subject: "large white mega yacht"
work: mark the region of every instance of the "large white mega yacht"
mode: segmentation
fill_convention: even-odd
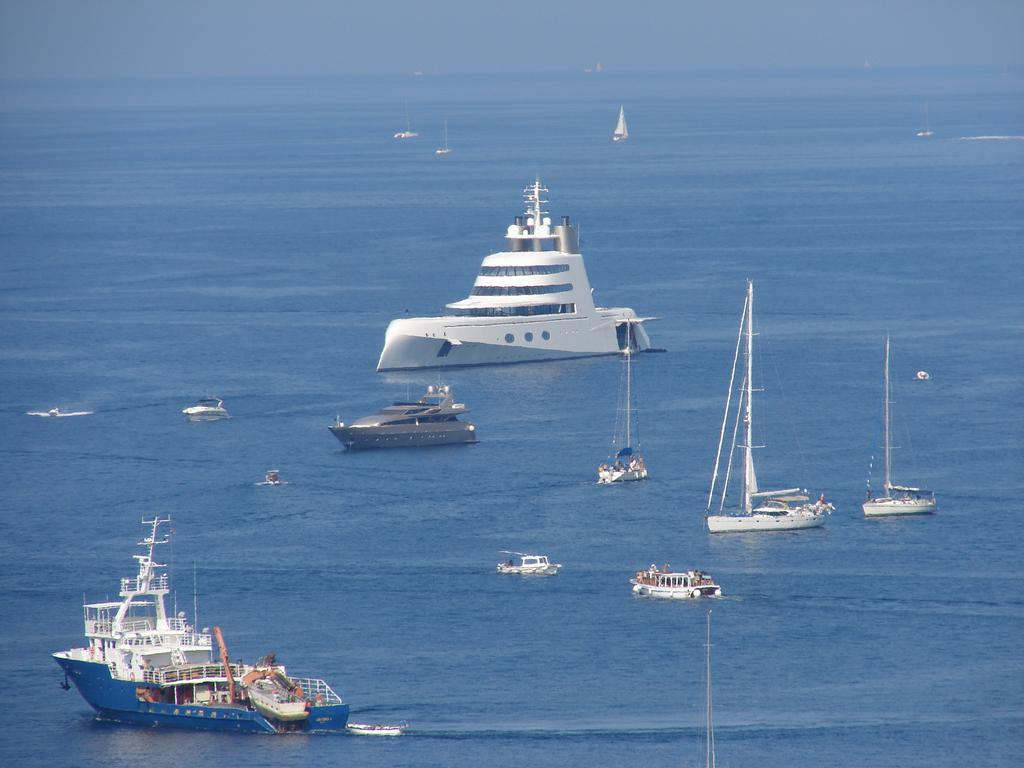
[[[538,179],[524,191],[526,211],[507,227],[505,250],[485,257],[469,297],[447,305],[448,314],[438,317],[404,318],[390,321],[377,371],[554,360],[620,353],[629,346],[635,352],[651,348],[643,322],[654,318],[639,318],[631,308],[596,308],[579,246],[577,234],[567,215],[554,227],[543,206],[547,190]]]

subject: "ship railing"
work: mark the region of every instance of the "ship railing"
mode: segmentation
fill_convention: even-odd
[[[289,679],[298,686],[302,688],[304,698],[309,701],[317,702],[323,705],[332,705],[343,704],[342,700],[324,680],[311,678],[304,678],[289,676]]]
[[[143,618],[131,620],[122,620],[119,624],[118,628],[122,633],[135,632],[147,632],[155,629],[154,622],[152,618]]]
[[[112,621],[88,620],[85,621],[85,635],[112,635]]]
[[[181,634],[167,634],[157,633],[147,634],[135,637],[126,637],[121,640],[122,644],[128,646],[145,646],[178,647],[183,646],[212,647],[212,637],[208,634],[198,634],[189,632]]]
[[[145,585],[142,579],[136,577],[132,578],[122,578],[120,581],[120,590],[122,593],[129,592],[137,592],[144,591]],[[169,587],[168,577],[166,573],[150,578],[149,590],[167,590]]]
[[[171,684],[208,679],[225,679],[224,665],[218,663],[151,669],[146,669],[143,673],[143,680],[150,683],[161,684]],[[240,679],[244,673],[241,666],[233,664],[230,667],[233,678]]]

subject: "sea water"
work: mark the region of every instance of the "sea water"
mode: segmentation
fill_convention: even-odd
[[[0,758],[5,765],[488,766],[703,765],[705,611],[712,608],[714,712],[719,762],[735,766],[1015,766],[1024,750],[1024,670],[1022,253],[1024,237],[1024,80],[995,71],[605,75],[4,84],[0,129],[0,507],[0,653],[5,715]],[[232,657],[252,661],[271,650],[296,674],[323,677],[351,704],[353,721],[410,722],[410,735],[392,740],[339,735],[239,736],[100,724],[75,690],[65,693],[51,652],[82,644],[81,601],[116,598],[117,578],[133,575],[140,518],[170,514],[175,534],[167,552],[176,609],[224,632]],[[598,304],[635,307],[662,353],[636,359],[640,433],[651,479],[625,487],[597,487],[595,470],[610,450],[621,369],[619,359],[387,374],[374,373],[389,319],[434,313],[468,294],[482,256],[499,249],[524,187],[538,174],[549,187],[551,216],[573,216]],[[824,528],[788,534],[708,536],[702,523],[746,279],[755,280],[756,459],[762,487],[805,487],[837,505]],[[442,379],[467,403],[481,442],[472,447],[347,453],[326,429],[335,416],[351,421]],[[860,510],[869,471],[878,489],[884,336],[892,336],[896,481],[936,489],[938,515],[866,521]],[[724,599],[689,603],[634,599],[628,578],[651,563],[706,570],[723,586]],[[540,552],[565,565],[556,578],[504,578],[493,571],[503,549]],[[179,411],[206,394],[223,397],[232,420],[191,425]],[[25,416],[54,406],[97,413],[68,420]],[[630,141],[610,142],[620,103],[626,105]],[[407,103],[417,140],[395,141]],[[919,140],[926,101],[935,136]],[[436,157],[446,119],[452,154]],[[272,466],[287,485],[257,485]]]

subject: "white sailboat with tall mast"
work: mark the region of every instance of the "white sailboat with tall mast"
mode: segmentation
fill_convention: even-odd
[[[624,114],[624,106],[620,105],[620,111],[615,129],[614,130],[612,140],[617,143],[624,141],[629,138],[629,134],[627,125]]]
[[[444,143],[443,147],[435,150],[435,155],[445,155],[449,154],[452,150],[448,147],[448,140],[447,119],[444,122]]]
[[[405,109],[407,125],[406,130],[397,132],[392,137],[396,139],[409,139],[418,137],[418,133],[412,131],[408,108],[408,104]]]
[[[624,397],[618,409],[616,428],[612,444],[612,450],[607,461],[598,467],[598,484],[610,484],[620,482],[637,481],[646,479],[648,475],[644,458],[640,448],[639,429],[632,376],[632,359],[635,347],[632,335],[632,323],[628,323],[626,328],[627,342],[623,353],[625,372]]]
[[[933,136],[933,132],[930,128],[929,113],[928,103],[926,102],[924,107],[925,117],[925,125],[924,129],[916,133],[917,137],[925,138]]]
[[[883,436],[884,444],[884,492],[882,496],[872,497],[869,480],[866,499],[862,506],[865,516],[883,516],[934,513],[938,505],[933,492],[920,488],[897,485],[892,482],[891,407],[890,346],[890,340],[887,336],[886,343],[884,378]]]
[[[753,461],[753,449],[761,447],[753,445],[752,428],[753,415],[752,402],[754,389],[752,381],[753,331],[753,283],[748,279],[746,297],[742,313],[717,453],[709,493],[705,517],[710,533],[791,530],[821,526],[834,506],[824,500],[824,494],[815,502],[811,503],[806,491],[799,488],[765,491],[759,489]],[[743,379],[733,420],[732,445],[720,491],[718,514],[711,514],[718,484],[724,441],[730,417],[731,403],[741,347],[745,339]],[[743,469],[739,511],[734,514],[723,514],[736,450],[742,449]],[[742,443],[737,441],[741,421],[743,425]]]

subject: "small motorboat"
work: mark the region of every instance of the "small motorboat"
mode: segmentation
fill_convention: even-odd
[[[930,375],[927,371],[921,370],[916,373],[916,380],[925,381],[930,379]]]
[[[265,479],[262,484],[265,485],[280,486],[282,482],[279,475],[279,471],[275,469],[271,469],[266,472]]]
[[[215,397],[201,398],[197,403],[182,410],[182,413],[186,415],[190,421],[210,421],[231,418],[223,405],[223,401]]]
[[[504,574],[535,575],[556,575],[562,566],[558,564],[552,564],[546,555],[536,555],[518,552],[502,551],[502,553],[510,556],[508,560],[497,564],[497,572]],[[518,565],[513,558],[519,558]]]
[[[40,417],[57,418],[72,417],[92,415],[95,411],[84,411],[62,412],[57,406],[47,411],[25,412],[29,415]]]
[[[348,723],[346,729],[355,734],[373,736],[402,736],[408,727],[408,724],[404,721],[398,724],[377,724],[355,723]]]
[[[719,597],[722,593],[720,586],[708,575],[698,570],[675,572],[666,564],[660,569],[652,563],[646,570],[637,571],[634,578],[629,581],[633,584],[632,593],[642,596],[682,599],[693,599],[703,597]]]

